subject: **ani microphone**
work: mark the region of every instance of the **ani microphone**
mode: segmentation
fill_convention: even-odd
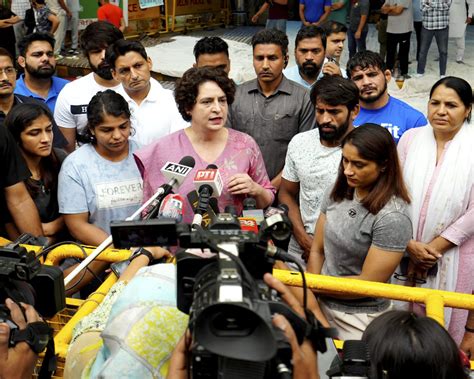
[[[168,182],[159,187],[156,193],[152,196],[153,200],[144,210],[141,217],[143,219],[150,219],[156,217],[159,211],[160,204],[165,196],[171,193],[174,189],[179,187],[183,182],[195,165],[195,161],[193,157],[189,156],[186,156],[181,159],[179,163],[167,162],[164,165],[161,170],[162,175],[168,180]]]

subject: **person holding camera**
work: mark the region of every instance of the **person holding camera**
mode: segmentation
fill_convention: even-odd
[[[272,321],[273,325],[282,331],[291,347],[292,353],[293,379],[319,379],[317,359],[317,355],[310,340],[305,339],[301,345],[299,344],[294,330],[289,321],[282,314],[274,314]],[[188,372],[189,366],[188,357],[190,356],[191,336],[188,329],[181,338],[172,353],[170,363],[167,379],[186,379],[190,376]],[[297,298],[293,294],[291,290],[281,282],[270,274],[268,273],[264,275],[264,280],[267,285],[277,291],[285,303],[296,313],[302,318],[306,318],[304,310]]]
[[[10,348],[9,341],[11,329],[9,325],[5,322],[0,322],[0,379],[25,378],[31,378],[38,358],[38,356],[26,342],[20,342]],[[27,304],[21,303],[23,310],[21,310],[19,305],[8,298],[5,301],[5,305],[10,312],[11,319],[18,327],[21,330],[25,329],[29,323],[41,321],[41,319],[33,306]]]

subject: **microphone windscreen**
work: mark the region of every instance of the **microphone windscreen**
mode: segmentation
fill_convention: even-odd
[[[367,345],[365,341],[359,340],[345,340],[343,347],[343,361],[369,361],[369,355]]]
[[[289,210],[289,208],[286,204],[282,203],[283,204],[278,205],[278,209],[279,208],[285,212],[285,214],[288,214]]]
[[[211,197],[209,200],[209,205],[210,207],[216,215],[219,213],[218,199],[214,197]]]
[[[190,167],[194,168],[195,164],[195,159],[191,156],[185,156],[180,160],[179,164]]]
[[[184,212],[184,207],[185,201],[182,195],[176,194],[169,194],[162,201],[159,209],[158,218],[170,218],[176,220],[178,223],[182,221]]]
[[[248,197],[243,200],[243,209],[246,210],[256,209],[257,208],[257,204],[255,199],[251,197]]]
[[[210,164],[205,168],[208,169],[218,169],[218,167],[214,164]]]

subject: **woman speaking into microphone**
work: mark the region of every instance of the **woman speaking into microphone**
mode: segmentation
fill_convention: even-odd
[[[186,195],[194,190],[193,178],[197,170],[205,169],[210,165],[217,165],[223,184],[222,192],[218,198],[219,209],[222,211],[227,205],[234,205],[239,214],[242,209],[242,202],[245,197],[254,197],[258,208],[265,208],[273,202],[275,191],[268,177],[259,147],[249,135],[225,127],[229,106],[234,101],[235,85],[222,70],[209,68],[190,68],[176,84],[175,99],[182,117],[190,122],[190,126],[160,139],[135,153],[135,158],[144,181],[144,199],[149,198],[159,186],[167,181],[160,170],[167,161],[178,162],[184,155],[192,156],[196,162],[195,168],[186,178],[178,190],[182,195]],[[193,214],[184,211],[183,222],[191,222]]]

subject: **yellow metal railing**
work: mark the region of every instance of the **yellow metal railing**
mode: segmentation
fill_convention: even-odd
[[[474,310],[474,295],[463,294],[452,292],[382,283],[336,277],[325,276],[306,273],[306,278],[308,287],[314,290],[338,294],[345,294],[349,295],[377,297],[410,302],[424,303],[426,306],[426,312],[428,316],[434,319],[444,326],[444,306]],[[301,275],[296,272],[275,269],[274,274],[279,280],[288,285],[297,286],[302,287],[302,282]]]
[[[116,276],[114,274],[110,274],[100,287],[85,300],[82,303],[80,307],[74,315],[62,328],[54,337],[56,353],[61,358],[65,359],[67,355],[69,344],[72,338],[73,329],[77,324],[78,322],[95,310],[105,297],[112,286],[117,280]]]
[[[305,273],[307,284],[310,289],[327,293],[363,296],[377,297],[410,302],[424,303],[426,307],[426,314],[444,326],[444,306],[449,307],[474,310],[474,295],[414,287],[327,276]],[[89,314],[98,306],[117,279],[112,273],[98,289],[86,300],[82,304],[74,315],[55,337],[56,351],[61,358],[65,358],[74,327],[83,317]],[[45,264],[56,265],[63,259],[73,257],[84,259],[84,252],[75,245],[63,245],[52,250],[48,255]],[[300,273],[286,270],[274,269],[273,275],[287,285],[302,287],[302,281]],[[130,250],[108,248],[99,255],[98,260],[110,262],[117,262],[130,258]],[[95,247],[83,246],[85,252],[88,256]],[[32,246],[24,246],[39,253],[41,248]],[[0,237],[0,246],[10,242]],[[474,368],[474,362],[471,362],[471,368]]]

